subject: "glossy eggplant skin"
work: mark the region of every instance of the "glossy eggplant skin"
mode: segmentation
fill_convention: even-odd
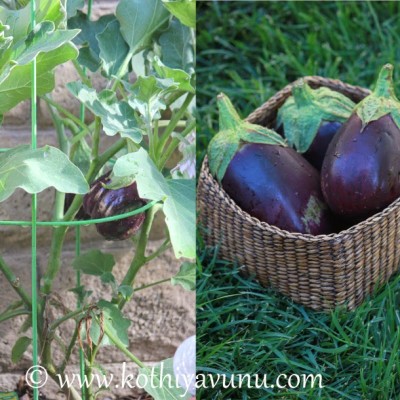
[[[110,172],[97,179],[91,186],[90,192],[85,195],[83,201],[83,210],[93,219],[104,218],[132,211],[145,205],[146,201],[140,198],[137,190],[137,186],[135,182],[126,187],[114,190],[104,188],[103,184],[108,184],[110,181]],[[145,213],[143,212],[133,216],[119,220],[96,224],[97,231],[107,240],[125,240],[137,233],[144,221],[145,217]]]
[[[307,151],[303,154],[304,158],[310,162],[319,172],[322,167],[323,161],[330,143],[343,124],[339,122],[323,121],[320,126],[316,135],[311,145]]]
[[[355,112],[337,134],[329,146],[323,165],[321,173],[322,190],[327,203],[334,212],[340,215],[357,218],[366,218],[383,209],[400,196],[400,131],[389,114],[385,115],[377,120],[369,122],[362,131],[362,121]]]
[[[245,211],[262,221],[291,232],[308,233],[314,235],[331,233],[333,230],[329,211],[324,203],[320,187],[320,177],[318,171],[293,149],[275,145],[251,143],[243,145],[236,153],[229,165],[222,181],[222,186],[229,196]]]

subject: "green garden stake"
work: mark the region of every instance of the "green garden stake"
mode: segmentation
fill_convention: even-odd
[[[31,231],[32,239],[32,306],[32,335],[33,357],[33,366],[38,366],[38,359],[38,312],[37,307],[38,303],[37,292],[37,194],[32,194],[32,227]],[[32,61],[31,74],[32,87],[31,90],[31,145],[32,149],[37,149],[37,108],[36,99],[37,95],[36,80],[36,55]],[[33,32],[36,25],[36,1],[31,1],[31,28]],[[39,400],[39,391],[37,386],[33,386],[33,394],[34,400]],[[33,377],[34,381],[38,381],[38,372],[34,372]]]

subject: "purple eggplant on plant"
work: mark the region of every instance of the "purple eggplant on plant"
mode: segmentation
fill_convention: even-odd
[[[104,187],[111,182],[110,175],[110,171],[99,178],[92,184],[89,192],[84,196],[83,203],[83,210],[93,219],[103,218],[125,213],[129,212],[144,206],[147,202],[139,196],[135,182],[126,187],[120,188],[115,190]],[[145,217],[145,213],[143,212],[136,215],[126,218],[114,221],[96,224],[97,231],[107,240],[124,240],[134,235],[138,232],[144,221]]]

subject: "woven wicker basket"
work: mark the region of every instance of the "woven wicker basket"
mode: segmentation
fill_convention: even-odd
[[[245,273],[255,275],[262,285],[272,286],[295,301],[316,310],[328,311],[338,305],[343,305],[351,310],[360,304],[377,286],[387,282],[392,274],[398,270],[400,258],[400,198],[383,211],[356,225],[337,234],[314,236],[306,234],[290,233],[253,218],[235,204],[211,175],[206,157],[203,163],[198,185],[198,200],[199,220],[206,244],[210,246],[219,246],[219,257],[242,265]],[[248,117],[250,122],[270,127],[274,125],[277,110],[291,93],[292,84],[284,88]],[[365,89],[349,85],[339,81],[318,77],[306,77],[305,80],[314,88],[324,86],[340,92],[358,102],[370,92]]]

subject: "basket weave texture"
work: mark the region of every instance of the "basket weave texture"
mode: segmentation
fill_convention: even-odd
[[[295,301],[316,310],[328,311],[340,304],[351,310],[355,308],[379,286],[386,282],[399,269],[400,255],[400,198],[383,211],[356,225],[337,234],[313,236],[308,234],[290,233],[260,221],[239,208],[210,174],[206,157],[203,163],[198,184],[198,216],[206,246],[219,246],[219,257],[240,264],[246,274],[254,275],[263,286],[272,286]],[[269,127],[273,127],[278,109],[291,94],[292,83],[280,91],[250,115],[247,121]],[[314,76],[304,78],[313,89],[324,86],[342,93],[357,103],[370,93],[366,89],[346,84],[340,81]]]

